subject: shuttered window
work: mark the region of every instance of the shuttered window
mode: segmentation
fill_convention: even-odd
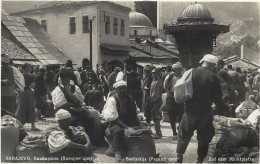
[[[70,17],[70,34],[76,34],[76,17]]]
[[[83,16],[82,19],[83,29],[83,33],[89,33],[89,29],[90,31],[89,26],[89,20],[88,16]]]

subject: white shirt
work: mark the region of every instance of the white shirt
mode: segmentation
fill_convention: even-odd
[[[242,102],[235,110],[235,113],[240,113],[243,108],[243,106],[245,102],[246,101]],[[260,108],[257,104],[257,108],[259,109]]]
[[[109,97],[103,109],[102,114],[102,115],[106,122],[110,122],[116,120],[119,116],[117,110],[116,101],[114,97],[112,96],[113,97]],[[136,105],[137,115],[140,111],[140,110]]]
[[[25,80],[23,75],[16,67],[12,66],[11,66],[13,71],[14,79],[15,84],[18,86],[21,91],[23,91],[25,86]]]
[[[80,78],[80,73],[78,71],[74,71],[75,76],[76,76],[78,86],[79,85],[83,84],[82,83],[81,76]]]
[[[258,117],[260,117],[260,109],[257,109],[255,110],[250,114],[246,120],[250,121],[255,128],[258,122]]]
[[[64,87],[61,85],[59,86],[58,86],[53,90],[51,94],[52,96],[52,101],[54,105],[55,110],[56,109],[67,103],[67,101],[65,97],[63,92],[61,91],[60,87]],[[80,100],[81,104],[81,105],[85,105],[84,101],[84,97],[79,87],[75,85],[75,92],[72,94],[75,96]]]

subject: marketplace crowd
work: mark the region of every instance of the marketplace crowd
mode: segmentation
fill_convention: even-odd
[[[182,162],[184,154],[195,130],[197,130],[198,150],[198,157],[197,162],[203,162],[208,153],[209,144],[214,136],[216,128],[214,122],[216,121],[214,115],[225,116],[223,119],[233,118],[232,121],[245,121],[248,126],[255,131],[259,131],[260,77],[260,69],[251,69],[243,70],[239,67],[233,68],[231,64],[226,66],[224,61],[210,54],[204,56],[198,68],[184,67],[178,62],[166,67],[147,65],[143,67],[139,66],[131,59],[126,59],[123,67],[114,67],[114,72],[107,72],[101,65],[96,72],[90,69],[90,62],[86,58],[82,60],[82,66],[74,70],[72,61],[68,60],[64,65],[57,68],[46,66],[33,66],[26,62],[22,67],[16,68],[6,54],[1,54],[1,103],[2,119],[7,115],[20,122],[21,127],[26,123],[31,123],[31,131],[40,131],[35,125],[35,121],[50,117],[56,117],[59,126],[51,128],[46,134],[49,152],[50,156],[92,156],[92,150],[99,143],[94,133],[97,124],[93,115],[93,109],[102,120],[102,130],[112,149],[117,162],[121,162],[125,151],[123,140],[124,132],[134,133],[136,126],[145,127],[154,126],[155,131],[152,135],[152,139],[161,139],[163,135],[160,126],[162,118],[168,115],[173,135],[173,140],[177,141],[177,162]],[[185,92],[179,93],[175,87],[184,85],[191,86],[191,97],[186,97],[184,101],[180,101],[180,95],[187,96]],[[139,112],[144,112],[145,118],[138,117]],[[20,142],[26,137],[26,131],[24,137],[20,137]],[[71,149],[78,150],[72,152]]]

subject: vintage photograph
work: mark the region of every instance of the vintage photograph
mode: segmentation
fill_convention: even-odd
[[[174,0],[140,1],[81,1],[2,0],[1,5],[1,162],[6,163],[259,163],[260,86],[260,1],[178,1]]]

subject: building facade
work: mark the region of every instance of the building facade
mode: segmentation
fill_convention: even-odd
[[[33,65],[46,65],[50,66],[57,67],[65,63],[68,58],[64,56],[64,55],[60,50],[51,40],[42,27],[35,20],[27,18],[17,17],[11,16],[4,12],[2,12],[1,19],[1,53],[7,54],[12,61],[14,65],[20,66],[26,63]]]
[[[90,59],[90,20],[94,18],[92,25],[92,57],[93,69],[96,70],[98,66],[103,65],[108,70],[112,69],[116,63],[122,63],[123,60],[128,57],[128,51],[130,48],[128,40],[129,36],[129,16],[130,8],[125,7],[114,3],[108,2],[89,1],[73,2],[66,1],[62,2],[51,2],[32,10],[23,11],[17,13],[13,13],[13,15],[19,15],[27,18],[31,18],[37,20],[51,37],[54,42],[58,45],[66,56],[70,58],[73,62],[79,66],[81,66],[81,62],[84,57]]]

